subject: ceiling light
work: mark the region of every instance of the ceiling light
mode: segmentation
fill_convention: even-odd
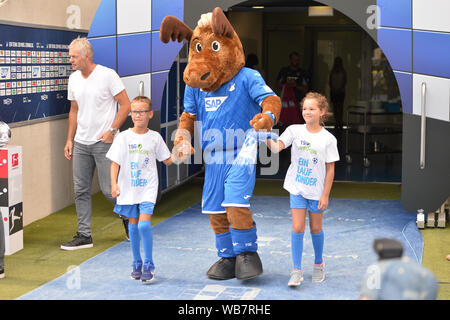
[[[264,9],[264,6],[252,6],[253,9]]]
[[[312,6],[308,7],[308,16],[333,16],[333,8],[329,6]]]

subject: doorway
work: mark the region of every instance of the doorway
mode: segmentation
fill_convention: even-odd
[[[338,31],[330,29],[313,28],[314,54],[312,58],[313,62],[313,87],[319,92],[323,92],[328,98],[330,95],[329,76],[333,67],[335,57],[341,57],[343,62],[343,67],[347,74],[346,95],[344,107],[350,104],[354,104],[359,99],[361,86],[361,43],[361,32],[353,28]]]
[[[337,137],[341,160],[336,163],[335,180],[342,181],[401,182],[402,115],[400,93],[391,67],[376,43],[365,30],[345,15],[335,9],[332,17],[312,17],[308,15],[308,7],[294,7],[286,8],[266,6],[262,11],[238,5],[230,8],[227,15],[239,36],[247,53],[258,53],[261,64],[258,68],[268,85],[281,97],[282,92],[276,81],[280,69],[289,65],[289,54],[294,51],[300,54],[300,65],[310,76],[309,91],[314,91],[324,94],[330,103],[330,115],[324,127]],[[335,110],[330,98],[329,76],[336,57],[341,57],[347,77],[342,115],[342,129],[336,130]],[[280,152],[280,169],[275,176],[257,176],[261,178],[284,178],[290,159],[290,152]]]

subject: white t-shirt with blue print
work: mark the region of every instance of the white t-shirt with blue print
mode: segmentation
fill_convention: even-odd
[[[318,133],[312,133],[307,130],[305,124],[300,125],[292,125],[287,128],[279,138],[284,144],[286,148],[292,145],[291,152],[291,163],[287,171],[283,187],[289,192],[294,195],[301,195],[305,198],[311,200],[319,200],[323,192],[326,173],[326,163],[335,162],[339,160],[339,155],[337,147],[337,140],[330,132],[323,128]]]
[[[156,203],[159,182],[156,161],[163,161],[169,158],[171,154],[161,135],[158,132],[151,130],[144,134],[135,134],[131,128],[120,133],[114,140],[106,156],[106,157],[120,165],[118,180],[118,185],[120,189],[120,194],[117,198],[117,204],[124,205],[138,204],[144,202],[149,202]]]

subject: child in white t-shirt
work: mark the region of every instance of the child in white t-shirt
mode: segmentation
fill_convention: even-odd
[[[309,92],[302,101],[302,115],[306,124],[289,126],[277,141],[271,140],[267,141],[269,148],[276,153],[291,145],[291,163],[286,175],[283,188],[290,192],[290,205],[292,213],[293,228],[291,234],[293,266],[288,286],[299,286],[303,280],[303,272],[301,266],[303,247],[303,241],[306,219],[306,211],[309,212],[310,229],[315,255],[312,282],[320,282],[325,279],[323,254],[324,236],[322,228],[323,213],[328,206],[330,193],[334,177],[334,162],[339,160],[336,138],[322,126],[328,109],[327,99],[319,93]]]
[[[131,101],[131,115],[134,127],[120,133],[115,138],[106,156],[111,160],[111,192],[113,197],[118,197],[114,211],[118,214],[129,218],[129,235],[133,258],[133,270],[131,274],[132,279],[140,280],[145,283],[153,280],[155,268],[152,257],[153,241],[151,229],[151,218],[158,193],[158,176],[156,160],[161,161],[166,165],[172,164],[172,156],[160,133],[148,129],[148,122],[153,117],[152,104],[149,98],[142,96],[138,96]],[[144,261],[142,261],[140,250],[140,242],[141,238],[145,255]]]

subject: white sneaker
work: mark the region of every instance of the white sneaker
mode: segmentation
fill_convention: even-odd
[[[320,265],[318,265],[314,264],[313,269],[312,282],[321,282],[325,280],[325,276],[324,267],[325,263],[324,262]]]
[[[290,279],[288,283],[288,286],[293,287],[299,286],[303,280],[303,271],[301,270],[295,269],[291,272],[290,277]]]

